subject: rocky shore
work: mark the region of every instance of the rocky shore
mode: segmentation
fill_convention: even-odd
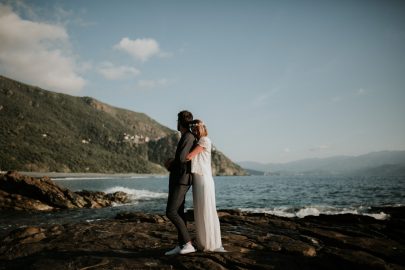
[[[176,232],[174,226],[162,215],[142,213],[120,213],[114,219],[72,224],[63,224],[40,227],[25,227],[13,231],[1,239],[0,256],[0,269],[158,269],[376,269],[405,269],[405,207],[394,208],[374,209],[378,211],[383,210],[391,216],[389,220],[377,220],[371,217],[347,214],[335,216],[306,217],[302,219],[278,217],[266,214],[257,214],[228,210],[219,211],[223,243],[227,253],[198,252],[186,255],[164,256],[164,252],[176,245]],[[192,212],[188,212],[190,232],[195,235]]]
[[[284,218],[262,213],[250,213],[233,210],[218,210],[221,226],[223,245],[227,252],[217,253],[200,251],[186,255],[165,256],[164,252],[175,246],[177,235],[175,228],[164,215],[135,212],[121,212],[113,219],[98,220],[85,222],[22,227],[0,236],[0,269],[176,269],[349,269],[405,269],[405,207],[386,207],[371,209],[375,213],[383,212],[389,216],[384,220],[378,220],[368,216],[351,215],[353,214],[310,216],[303,218]],[[14,171],[0,176],[0,209],[9,211],[20,210],[54,211],[72,208],[109,206],[114,202],[126,202],[126,194],[107,194],[96,192],[74,192],[58,187],[48,178],[34,178],[21,175]],[[195,236],[193,212],[189,210],[188,215],[190,233]]]
[[[11,171],[4,174],[0,174],[0,210],[6,210],[45,211],[62,209],[85,208],[98,208],[110,206],[114,203],[125,203],[129,201],[126,193],[122,192],[116,192],[111,194],[107,194],[103,192],[92,192],[88,191],[74,192],[58,186],[48,177],[36,178],[20,174],[14,171]]]

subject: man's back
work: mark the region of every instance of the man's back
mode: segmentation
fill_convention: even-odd
[[[188,131],[181,135],[181,137],[178,143],[174,160],[170,168],[170,184],[174,184],[191,185],[192,183],[191,166],[191,162],[186,160],[186,156],[191,150],[195,142],[195,137]]]

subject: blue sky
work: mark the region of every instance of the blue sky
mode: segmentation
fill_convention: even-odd
[[[364,154],[372,151],[405,150],[405,1],[122,1],[0,1],[0,74],[54,91],[80,96],[90,96],[115,106],[145,113],[166,126],[175,129],[177,111],[187,109],[206,122],[212,140],[219,149],[235,161],[286,162],[306,158]]]

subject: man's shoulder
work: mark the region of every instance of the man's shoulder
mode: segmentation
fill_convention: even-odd
[[[183,134],[184,139],[187,140],[194,140],[195,139],[194,135],[190,132],[187,132]]]

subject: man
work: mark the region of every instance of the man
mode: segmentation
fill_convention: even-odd
[[[192,244],[191,239],[186,226],[186,217],[184,212],[185,198],[186,194],[192,183],[191,162],[186,160],[186,156],[191,150],[195,142],[195,138],[189,130],[189,124],[193,119],[192,113],[188,111],[182,111],[178,113],[177,130],[181,132],[181,137],[178,143],[174,159],[166,161],[165,167],[170,171],[169,180],[169,192],[166,210],[166,215],[175,226],[178,232],[178,245],[173,249],[165,253],[165,255],[184,254],[195,252],[195,249]]]

